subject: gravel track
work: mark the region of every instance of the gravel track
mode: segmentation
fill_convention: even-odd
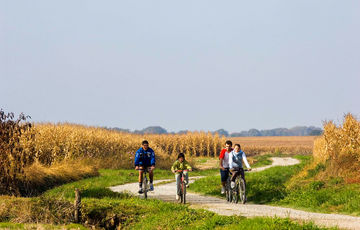
[[[243,204],[232,204],[228,203],[223,199],[214,197],[206,196],[188,192],[187,195],[187,202],[194,208],[203,208],[221,215],[239,215],[247,217],[254,217],[258,216],[267,217],[275,217],[288,218],[303,221],[311,221],[320,226],[332,227],[337,226],[342,229],[360,229],[360,217],[356,217],[352,216],[335,214],[326,214],[309,212],[288,208],[265,205],[249,204],[241,205]],[[158,199],[170,202],[176,202],[175,197],[175,190],[176,186],[173,180],[158,180],[154,181],[154,184],[169,181],[168,183],[155,186],[155,191],[147,193],[149,198]],[[280,158],[274,157],[270,159],[273,161],[272,165],[253,169],[253,172],[261,171],[274,166],[285,166],[297,164],[300,162],[296,159],[292,158]],[[139,196],[138,192],[138,183],[132,183],[111,187],[110,189],[115,192],[127,192],[134,195]],[[190,183],[191,183],[201,177],[190,177]]]

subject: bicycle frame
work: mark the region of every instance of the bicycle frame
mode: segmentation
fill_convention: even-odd
[[[240,176],[242,175],[238,175],[235,179],[235,186],[232,190],[231,188],[232,198],[230,202],[238,203],[240,200],[242,204],[245,204],[246,200],[246,185],[244,179]],[[246,169],[241,169],[245,172],[250,171]]]
[[[189,170],[178,170],[177,172],[179,173],[181,178],[180,189],[180,203],[181,203],[185,204],[186,202],[186,189],[185,180],[185,176],[183,172],[187,172]]]
[[[144,173],[143,177],[143,181],[142,185],[143,183],[144,198],[147,199],[147,193],[149,189],[148,188],[148,180],[147,175],[148,171],[148,167],[147,167],[143,169],[138,169],[138,171],[143,171]]]

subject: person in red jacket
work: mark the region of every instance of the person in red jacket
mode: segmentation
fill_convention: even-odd
[[[225,192],[225,188],[226,182],[229,176],[229,156],[233,149],[232,148],[232,142],[229,140],[228,139],[225,143],[225,147],[221,152],[219,157],[220,161],[220,172],[222,188],[221,190],[221,194],[224,194]]]

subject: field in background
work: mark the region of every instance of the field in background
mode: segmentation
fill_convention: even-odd
[[[241,145],[244,152],[249,156],[258,154],[267,153],[297,154],[311,154],[313,150],[314,140],[320,137],[316,136],[281,136],[277,137],[233,137],[229,138],[233,143],[233,144],[237,143]]]
[[[2,166],[0,170],[0,194],[17,195],[31,195],[48,188],[59,184],[89,176],[96,175],[96,168],[133,168],[135,151],[140,147],[143,140],[147,139],[156,154],[156,168],[170,169],[179,151],[185,153],[187,158],[202,156],[216,156],[222,149],[225,139],[209,132],[189,132],[185,134],[150,135],[139,135],[107,130],[102,128],[73,124],[33,124],[26,122],[25,115],[14,121],[13,114],[7,115],[1,110],[0,123],[0,161]]]

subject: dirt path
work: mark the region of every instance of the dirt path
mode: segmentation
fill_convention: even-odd
[[[336,214],[326,214],[309,212],[288,208],[278,207],[266,205],[248,204],[243,205],[239,204],[229,204],[224,199],[213,197],[205,196],[193,193],[187,193],[187,202],[191,204],[191,207],[198,208],[203,208],[217,213],[221,215],[239,215],[247,217],[263,216],[287,218],[306,221],[313,221],[316,225],[329,227],[338,226],[339,228],[350,229],[360,229],[360,217],[356,217]],[[175,196],[175,182],[171,182],[166,184],[161,184],[155,187],[155,191],[149,193],[148,197],[176,203]],[[254,169],[253,172],[261,171],[274,166],[284,166],[297,164],[300,162],[296,159],[290,158],[272,158],[274,164],[267,166]],[[128,192],[138,196],[138,183],[133,183],[111,187],[110,189],[115,192]],[[172,181],[170,180],[158,180],[153,182],[155,184],[166,181]],[[190,183],[197,179],[202,177],[192,177]]]

